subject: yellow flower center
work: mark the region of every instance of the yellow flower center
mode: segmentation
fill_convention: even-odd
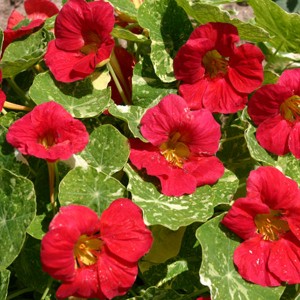
[[[167,142],[164,142],[160,147],[161,154],[165,157],[165,159],[173,165],[182,168],[185,160],[189,157],[190,153],[188,146],[184,143],[179,140],[181,136],[179,132],[175,132],[177,133],[172,134]]]
[[[79,50],[83,53],[87,55],[91,53],[96,53],[99,47],[100,42],[101,42],[99,37],[96,33],[92,32],[89,32],[84,34],[84,42],[85,42],[84,46]]]
[[[47,134],[40,138],[39,137],[38,143],[42,145],[47,149],[51,148],[52,146],[56,144],[56,140],[54,135],[50,133],[47,133]]]
[[[283,118],[289,121],[293,122],[297,121],[300,116],[300,96],[296,95],[293,95],[293,96],[285,100],[280,106],[280,112]]]
[[[81,235],[75,246],[74,251],[74,255],[77,265],[77,267],[88,266],[95,264],[97,262],[99,253],[100,253],[103,243],[99,238],[95,236]]]
[[[280,219],[282,214],[279,210],[270,210],[270,214],[260,214],[256,215],[254,220],[258,230],[258,233],[262,234],[264,240],[268,240],[275,241],[279,239],[281,235],[290,230],[289,226],[287,221]]]
[[[227,73],[228,65],[228,60],[224,57],[216,50],[211,50],[206,53],[202,61],[206,71],[206,75],[207,75],[211,78],[215,78],[216,76],[220,74],[223,76]]]

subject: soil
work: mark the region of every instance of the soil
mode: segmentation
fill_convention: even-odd
[[[23,4],[24,0],[0,0],[0,27],[3,31],[6,27],[8,18],[10,14],[13,9],[16,9],[21,13],[25,15],[24,5]],[[59,9],[61,6],[61,0],[52,0],[52,2],[56,4]]]

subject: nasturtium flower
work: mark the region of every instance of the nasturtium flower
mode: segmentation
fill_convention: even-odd
[[[107,2],[102,1],[88,2],[84,0],[69,0],[63,7],[56,18],[55,27],[55,39],[49,42],[46,54],[44,58],[46,63],[56,80],[64,82],[71,82],[83,79],[94,72],[95,68],[103,65],[108,62],[114,45],[114,40],[110,34],[114,25],[114,14],[113,7]]]
[[[145,168],[148,175],[155,176],[159,178],[161,185],[162,193],[168,196],[179,196],[193,193],[197,187],[207,184],[214,184],[223,174],[224,170],[224,166],[215,155],[218,149],[221,134],[219,125],[214,119],[210,111],[203,109],[195,111],[190,111],[184,99],[180,96],[171,94],[165,97],[155,106],[146,111],[145,115],[141,118],[141,132],[143,136],[150,143],[145,143],[138,139],[131,139],[130,144],[131,148],[130,159],[133,165],[140,170]]]
[[[145,226],[140,208],[129,199],[122,198],[113,201],[100,217],[88,207],[77,205],[72,205],[61,207],[59,212],[50,223],[49,230],[43,238],[41,246],[41,259],[43,270],[62,283],[55,295],[60,299],[72,296],[87,298],[111,299],[117,296],[124,295],[133,284],[138,272],[137,261],[149,251],[153,240],[150,230]]]
[[[212,112],[225,113],[233,113],[244,108],[247,101],[247,96],[261,85],[263,80],[263,70],[262,63],[264,56],[259,48],[251,44],[247,43],[237,46],[236,45],[240,40],[238,34],[237,28],[229,23],[210,23],[197,27],[192,33],[188,40],[179,50],[174,60],[174,72],[176,79],[181,81],[179,92],[186,101],[191,109],[195,109],[206,108]]]
[[[290,69],[283,72],[276,84],[268,84],[257,90],[249,101],[248,108],[248,113],[253,121],[258,127],[256,133],[256,137],[260,145],[268,151],[277,155],[283,155],[291,152],[296,158],[300,159],[300,69]]]
[[[24,36],[29,34],[42,27],[46,19],[53,16],[59,12],[59,10],[55,4],[49,0],[25,0],[24,5],[25,11],[27,15],[26,17],[16,10],[13,10],[8,20],[6,30],[4,30],[4,34],[3,51],[10,43],[16,39]]]
[[[83,150],[87,144],[89,139],[89,135],[84,125],[81,121],[75,119],[59,104],[53,101],[51,101],[36,106],[35,108],[10,126],[6,137],[7,141],[20,152],[25,155],[29,155],[44,159],[50,162],[54,162],[58,160],[65,160],[69,158],[74,154]]]
[[[0,69],[0,113],[2,109],[5,101],[6,101],[6,96],[4,92],[3,92],[1,88],[2,78],[2,73]]]
[[[287,177],[274,167],[260,167],[252,172],[251,170],[247,183],[247,193],[246,197],[237,199],[229,211],[222,220],[222,224],[227,227],[244,240],[235,250],[233,259],[238,271],[243,278],[251,282],[264,286],[278,286],[283,283],[294,284],[300,283],[300,191],[297,183],[293,180]]]

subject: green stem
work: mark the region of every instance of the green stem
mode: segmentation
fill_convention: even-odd
[[[34,104],[30,98],[26,96],[26,95],[22,89],[17,85],[14,79],[14,78],[10,77],[12,78],[6,78],[6,79],[9,84],[18,95],[24,102],[25,105],[28,106],[34,106]]]
[[[242,137],[244,137],[244,134],[241,134],[239,135],[227,138],[221,139],[220,142],[222,143],[230,141],[241,138]]]
[[[20,295],[30,292],[34,291],[34,289],[27,287],[29,288],[25,288],[21,290],[15,292],[9,295],[8,295],[6,299],[9,300],[14,298]]]
[[[2,106],[8,109],[23,111],[30,111],[33,109],[27,106],[20,105],[6,101],[4,103],[4,106]]]
[[[53,278],[50,277],[48,281],[47,286],[44,291],[43,296],[42,294],[41,300],[44,300],[49,292],[50,289],[53,282]]]
[[[47,160],[48,171],[49,177],[49,181],[50,199],[50,203],[51,203],[54,215],[56,214],[56,209],[55,192],[55,167],[56,163],[54,162],[48,162]]]
[[[3,107],[1,113],[3,113],[4,116],[5,114],[6,116],[7,112]]]
[[[129,105],[130,105],[130,103],[126,96],[120,83],[115,73],[113,68],[110,63],[107,63],[107,66],[110,73],[115,83],[119,93],[120,93],[120,95],[124,103],[124,104]]]

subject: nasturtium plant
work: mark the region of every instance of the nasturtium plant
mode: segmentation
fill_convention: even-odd
[[[23,10],[12,10],[0,33],[0,299],[70,299],[251,300],[299,300],[300,270],[300,24],[300,4],[298,0],[251,0],[245,1],[223,0],[25,0]]]

